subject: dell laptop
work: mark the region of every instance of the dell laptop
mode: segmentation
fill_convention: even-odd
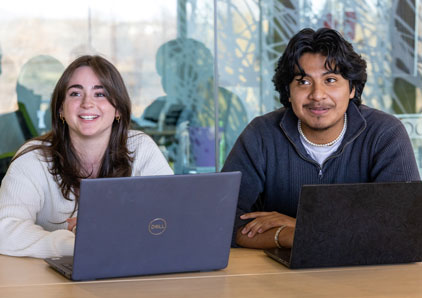
[[[88,280],[117,277],[195,271],[205,271],[221,269],[227,266],[241,176],[240,172],[185,175],[87,179],[81,181],[79,206],[74,255],[61,258],[51,258],[45,259],[52,267],[72,280]]]
[[[406,263],[422,261],[422,182],[394,182],[386,183],[341,184],[323,185],[302,185],[298,208],[294,240],[292,249],[278,248],[265,250],[266,254],[290,268],[307,268]]]

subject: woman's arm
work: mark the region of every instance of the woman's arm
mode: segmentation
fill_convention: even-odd
[[[47,164],[39,161],[35,152],[29,152],[12,162],[5,177],[4,178],[0,190],[0,253],[8,255],[37,257],[42,258],[56,256],[69,255],[73,255],[74,239],[74,234],[68,230],[62,229],[58,229],[54,231],[47,231],[40,225],[35,223],[40,220],[39,215],[47,212],[41,212],[42,208],[47,208],[51,217],[42,219],[47,222],[60,222],[59,217],[66,218],[66,214],[59,214],[59,210],[64,210],[63,205],[74,202],[65,201],[61,195],[56,182],[54,180],[49,183],[48,179],[53,179],[46,168]]]

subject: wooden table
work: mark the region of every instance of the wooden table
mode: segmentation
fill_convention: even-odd
[[[0,297],[17,297],[44,298],[57,297],[66,298],[111,297],[115,298],[134,297],[197,297],[201,298],[212,297],[339,297],[422,297],[422,263],[417,263],[402,265],[392,265],[303,270],[291,270],[267,257],[262,251],[245,249],[231,249],[229,265],[226,269],[217,271],[148,276],[85,282],[73,282],[66,279],[49,267],[43,260],[27,258],[19,258],[0,256]]]

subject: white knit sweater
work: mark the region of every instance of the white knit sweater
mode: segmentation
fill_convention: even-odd
[[[65,221],[70,215],[74,208],[74,201],[65,200],[59,187],[48,170],[48,164],[41,155],[39,151],[32,151],[16,159],[10,166],[0,188],[0,254],[19,256],[26,256],[42,258],[56,256],[73,255],[74,242],[75,238],[73,233],[67,230],[67,223],[57,224]],[[132,168],[132,176],[163,175],[174,174],[157,146],[150,137],[140,131],[130,131],[127,145],[129,150],[133,152],[134,161]],[[35,143],[30,142],[24,147]]]

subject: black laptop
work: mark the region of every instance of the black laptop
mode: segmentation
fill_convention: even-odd
[[[306,268],[405,263],[422,261],[422,182],[396,182],[392,183],[335,184],[327,185],[304,185],[301,191],[298,208],[294,241],[292,249],[280,248],[264,250],[266,254],[290,268]]]
[[[229,172],[188,175],[87,179],[81,181],[79,206],[74,255],[61,258],[50,258],[46,260],[52,267],[72,280],[90,280],[104,278],[192,271],[204,271],[221,269],[227,266],[241,176],[241,172]]]

